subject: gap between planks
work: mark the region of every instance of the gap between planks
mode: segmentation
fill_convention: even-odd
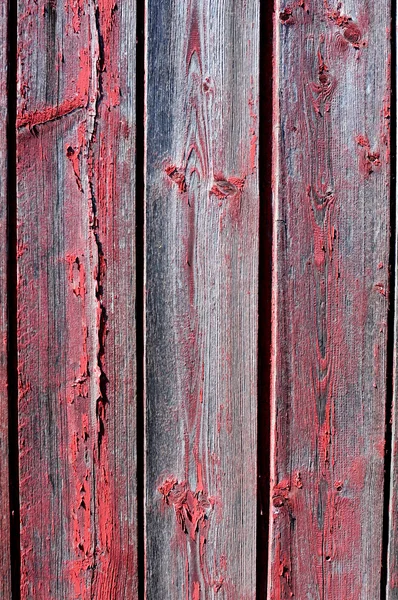
[[[144,285],[144,259],[145,237],[144,209],[145,195],[144,184],[145,130],[144,126],[145,112],[145,3],[138,1],[136,5],[136,26],[137,30],[136,61],[136,347],[137,377],[136,381],[137,397],[136,427],[137,431],[137,539],[138,561],[138,600],[145,600],[145,514],[144,505],[145,483],[145,364]]]
[[[269,529],[268,525],[270,490],[270,401],[271,321],[272,287],[271,285],[272,275],[272,146],[273,108],[272,94],[273,86],[273,74],[272,61],[274,33],[273,29],[272,6],[271,2],[261,2],[260,7],[260,85],[259,154],[259,187],[260,191],[259,246],[259,274],[258,347],[258,447],[257,451],[258,473],[257,540],[256,580],[257,597],[265,600],[267,593],[268,553]]]
[[[10,535],[11,581],[11,593],[13,600],[20,600],[20,521],[19,492],[19,453],[18,430],[18,375],[17,352],[17,204],[16,181],[16,140],[17,64],[17,3],[10,1],[8,5],[8,42],[7,103],[8,109],[7,132],[7,287],[7,313],[8,345],[7,349],[8,409],[9,481]]]
[[[396,349],[395,349],[397,330],[396,320],[397,316],[396,311],[396,263],[397,257],[396,246],[397,242],[396,219],[396,166],[397,155],[396,144],[397,140],[396,131],[397,100],[396,79],[396,49],[397,37],[396,26],[397,5],[396,0],[391,0],[391,67],[390,134],[391,161],[390,184],[390,256],[389,265],[390,273],[387,358],[387,387],[386,410],[385,441],[384,504],[383,513],[383,531],[381,585],[380,600],[389,600],[389,555],[390,551],[389,542],[390,531],[392,526],[392,494],[394,464],[392,455],[394,441],[393,436],[394,420],[394,397],[396,385],[395,373]]]

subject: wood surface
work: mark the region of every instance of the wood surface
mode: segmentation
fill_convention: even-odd
[[[145,275],[146,295],[146,597],[174,599],[235,598],[255,598],[256,554],[256,495],[258,230],[259,197],[258,176],[259,1],[233,2],[194,0],[146,0],[146,271]]]
[[[393,297],[396,303],[391,307],[394,312],[392,320],[394,324],[393,339],[393,362],[392,385],[392,401],[391,414],[387,416],[390,420],[391,430],[391,462],[389,476],[389,489],[388,536],[385,542],[388,542],[387,553],[387,575],[386,600],[398,600],[398,392],[397,385],[398,381],[397,377],[398,359],[398,295],[396,289]],[[394,270],[394,282],[396,287],[398,280],[398,233],[396,229],[395,234],[395,239],[391,241],[395,244],[395,251],[393,255],[395,259],[395,263],[392,267]],[[397,38],[397,21],[398,15],[396,11],[396,4],[395,9],[393,27],[395,27],[395,43]],[[396,74],[392,73],[393,80],[396,87],[397,63],[391,65]],[[395,178],[396,174],[397,155],[396,149],[392,148],[392,154],[395,159]],[[392,197],[392,206],[396,206],[397,194],[396,181],[395,184],[395,197]],[[397,103],[392,108],[394,117],[396,118],[397,112]],[[396,145],[396,129],[392,133],[392,143],[394,139]],[[396,124],[392,126],[396,128]]]
[[[274,229],[273,264],[274,268],[273,317],[270,546],[268,599],[317,599],[372,600],[380,597],[382,544],[386,385],[386,352],[388,297],[390,173],[389,156],[390,90],[390,27],[391,7],[389,1],[347,0],[344,5],[320,0],[316,2],[276,3],[275,21],[273,201]]]
[[[393,388],[393,400],[392,409],[390,417],[391,421],[391,454],[390,487],[388,525],[387,579],[386,600],[398,600],[398,417],[397,394],[397,346],[398,332],[397,313],[398,303],[397,296],[395,296],[395,312],[394,335],[394,365]],[[395,281],[397,281],[398,265],[396,261],[395,268]],[[395,240],[397,248],[398,238]]]
[[[135,325],[135,232],[135,59],[136,30],[135,2],[106,0],[50,1],[18,0],[17,172],[18,220],[18,340],[21,552],[21,599],[134,598],[137,594]]]
[[[390,281],[391,241],[390,188],[391,53],[392,1],[276,0],[274,10],[258,0],[145,0],[145,7],[135,0],[17,0],[17,31],[5,1],[0,5],[0,283],[0,542],[0,598],[21,600],[190,599],[398,600],[398,406],[396,385],[397,353],[388,330],[395,317],[394,344],[397,339],[398,294],[389,287],[398,280],[398,268]],[[13,60],[14,35],[17,43],[16,129],[12,132]],[[13,536],[20,517],[20,549]],[[18,407],[11,403],[18,386]],[[272,208],[269,198],[272,161]],[[19,508],[14,506],[19,484]]]
[[[0,210],[0,337],[1,341],[0,352],[0,542],[2,549],[0,560],[0,597],[6,600],[11,597],[10,529],[9,474],[8,414],[8,300],[7,296],[8,264],[7,224],[8,220],[7,195],[8,191],[8,149],[7,130],[8,108],[7,85],[8,70],[7,66],[8,20],[8,7],[7,2],[0,2],[0,62],[2,66],[0,73]]]

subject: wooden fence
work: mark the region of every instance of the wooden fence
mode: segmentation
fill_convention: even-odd
[[[74,600],[222,600],[398,600],[398,405],[395,399],[395,209],[395,2],[384,0],[262,0],[145,0],[74,0],[3,0],[0,4],[0,335],[0,595],[1,599]]]

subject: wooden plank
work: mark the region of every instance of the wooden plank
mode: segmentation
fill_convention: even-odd
[[[394,336],[394,366],[393,389],[393,403],[391,417],[391,459],[390,482],[388,543],[387,564],[387,577],[386,596],[387,600],[398,600],[398,486],[398,429],[397,422],[398,418],[397,395],[397,339],[398,333],[396,316],[398,305],[397,296],[395,296],[395,313]],[[395,281],[397,281],[398,266],[396,262],[395,269]],[[397,237],[395,241],[397,246]]]
[[[147,0],[146,262],[146,593],[148,598],[255,598],[256,498],[256,452],[258,233],[259,190],[257,169],[259,16],[259,0],[227,4],[219,0],[209,3],[202,0]]]
[[[270,599],[307,598],[314,600],[332,598],[372,600],[380,596],[386,389],[386,357],[389,245],[389,103],[390,1],[347,0],[344,4],[300,1],[289,4],[278,0],[275,20],[274,227],[274,270],[272,384],[272,440],[269,587]]]
[[[134,229],[135,225],[135,59],[136,27],[134,2],[108,0],[55,2],[18,0],[18,113],[17,117],[19,394],[21,533],[21,598],[134,598],[137,594],[136,544],[135,333]]]
[[[8,360],[7,356],[8,336],[7,262],[7,219],[7,198],[8,194],[7,173],[8,162],[7,123],[8,113],[7,90],[7,81],[8,69],[3,67],[0,71],[0,166],[0,334],[1,338],[0,355],[0,543],[2,547],[0,562],[0,597],[6,600],[11,597],[10,529],[9,476],[8,412]],[[0,5],[0,61],[3,66],[7,65],[8,17],[8,3],[3,1]]]
[[[398,293],[396,287],[398,280],[398,233],[396,229],[395,241],[395,265],[391,268],[395,268],[394,325],[393,370],[392,387],[393,397],[392,408],[390,417],[391,431],[391,454],[390,487],[388,526],[387,577],[386,591],[385,596],[387,600],[398,600],[398,392],[397,388],[398,348]],[[395,24],[395,41],[397,32],[398,22],[397,20],[398,16],[395,12]],[[395,161],[397,161],[397,156],[395,153]],[[397,73],[395,71],[395,83]],[[393,127],[398,126],[394,122]],[[396,131],[394,139],[396,143]],[[395,106],[395,115],[397,114]],[[397,69],[396,63],[394,68]]]

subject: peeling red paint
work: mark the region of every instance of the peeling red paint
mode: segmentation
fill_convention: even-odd
[[[369,140],[366,136],[360,135],[356,139],[357,145],[364,149],[363,150],[360,155],[360,161],[359,165],[361,174],[366,178],[367,178],[373,173],[378,170],[381,165],[380,152],[376,151],[371,151]]]
[[[189,489],[186,482],[179,483],[174,477],[165,481],[158,489],[167,505],[174,507],[177,521],[183,532],[188,534],[194,541],[198,532],[203,546],[206,538],[206,532],[208,515],[214,504],[213,498],[208,498],[206,494],[201,490],[194,493]]]
[[[387,295],[385,288],[383,283],[376,283],[374,287],[377,292],[384,297],[388,296]]]
[[[353,21],[352,18],[342,13],[340,9],[332,9],[330,8],[327,0],[324,0],[327,18],[343,30],[344,39],[355,48],[365,47],[367,44],[362,38],[362,33],[358,24]]]
[[[388,23],[388,16],[369,2],[357,7],[355,16],[346,14],[342,3],[311,3],[309,16],[297,9],[284,15],[285,23],[281,23],[280,5],[275,8],[274,76],[277,83],[274,90],[273,202],[274,218],[273,272],[272,425],[271,450],[270,539],[268,595],[273,600],[306,597],[355,599],[372,592],[360,573],[371,552],[377,567],[368,571],[374,589],[379,589],[380,536],[375,535],[375,547],[363,546],[374,511],[381,521],[380,493],[383,483],[383,458],[377,449],[384,432],[383,402],[385,370],[385,313],[388,288],[385,270],[388,259],[388,204],[380,196],[388,184],[388,164],[389,87],[383,69],[388,45],[373,20],[376,15]],[[375,74],[373,64],[383,65]],[[372,221],[377,211],[377,225]]]
[[[279,16],[280,20],[283,24],[293,23],[294,21],[292,17],[292,10],[290,7],[286,7],[280,14]]]
[[[81,183],[80,171],[79,160],[79,156],[81,148],[74,148],[68,144],[66,151],[66,155],[72,164],[75,176],[76,181],[79,191],[83,191]]]
[[[172,181],[176,183],[177,186],[180,193],[186,192],[186,187],[185,174],[183,170],[178,168],[173,165],[169,165],[171,166],[166,167],[165,171]]]
[[[231,177],[227,179],[221,176],[215,176],[214,184],[210,191],[213,194],[222,199],[233,196],[240,193],[243,189],[245,181],[245,178],[241,178]]]
[[[137,582],[136,553],[136,523],[131,519],[134,488],[126,473],[134,476],[134,435],[126,431],[135,418],[131,400],[135,392],[134,350],[130,344],[115,343],[115,330],[121,339],[134,340],[134,211],[131,196],[126,203],[124,189],[134,190],[134,118],[130,105],[134,74],[127,61],[135,60],[127,50],[130,33],[124,30],[127,13],[121,13],[115,1],[102,0],[90,5],[83,0],[66,0],[62,3],[40,1],[35,3],[22,2],[18,17],[18,178],[22,182],[18,208],[21,220],[18,235],[20,281],[17,296],[22,308],[19,320],[20,382],[19,404],[22,426],[19,444],[29,450],[25,458],[21,452],[21,546],[27,549],[29,540],[40,540],[41,547],[24,553],[21,568],[21,598],[51,597],[56,588],[64,597],[94,598],[136,595]],[[29,485],[26,470],[40,454],[40,470],[49,472],[35,486]],[[40,347],[40,360],[31,364],[28,343]],[[34,197],[35,212],[29,209],[24,182],[29,180],[29,196]],[[112,451],[116,444],[126,459],[122,465]],[[54,543],[63,555],[62,566],[53,555]],[[37,434],[35,410],[43,421],[41,433]],[[37,71],[46,83],[38,86]],[[62,25],[62,37],[58,37],[58,23]],[[33,434],[37,444],[28,443]],[[36,234],[40,242],[30,243]],[[24,250],[35,246],[35,253]],[[32,228],[32,214],[37,221]],[[26,310],[28,297],[31,308]]]
[[[294,481],[294,485],[299,489],[301,489],[303,486],[301,475],[301,474],[298,470],[295,475]]]
[[[179,483],[175,477],[168,477],[158,488],[166,505],[174,507],[176,521],[182,533],[187,534],[191,542],[191,556],[189,560],[188,571],[190,574],[190,587],[192,591],[192,597],[200,598],[200,594],[203,584],[207,582],[207,574],[204,563],[204,547],[206,542],[209,523],[208,519],[215,503],[214,499],[210,497],[201,489],[203,486],[198,483],[197,492],[192,492],[186,482]],[[198,563],[200,566],[200,572],[196,571]]]
[[[41,110],[26,111],[21,115],[17,117],[17,126],[18,128],[26,126],[32,129],[37,125],[41,125],[66,116],[79,109],[83,109],[85,105],[79,97],[73,100],[67,100],[60,104],[54,107],[47,107]]]
[[[287,6],[280,12],[279,17],[280,22],[284,25],[291,25],[295,23],[295,20],[292,12],[298,8],[303,9],[307,13],[309,13],[309,9],[308,6],[304,0],[297,0],[296,2]]]
[[[85,296],[85,276],[84,263],[79,261],[79,257],[67,254],[66,259],[69,265],[69,280],[72,284],[73,291],[76,296]]]
[[[83,0],[66,0],[66,9],[72,11],[72,25],[73,33],[79,33],[80,31],[82,15],[84,11],[84,4]]]
[[[221,175],[215,173],[214,178],[214,182],[212,188],[210,189],[210,193],[219,199],[221,203],[220,206],[222,206],[222,200],[228,200],[228,213],[235,224],[239,224],[241,209],[241,195],[244,188],[246,177],[242,178],[234,177],[225,178]],[[221,230],[223,227],[223,219],[221,222]]]

